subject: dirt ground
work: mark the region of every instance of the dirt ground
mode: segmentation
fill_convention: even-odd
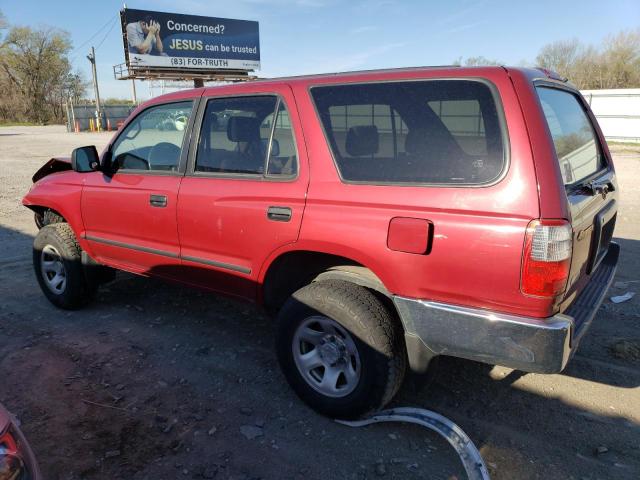
[[[439,436],[419,427],[396,424],[379,425],[358,429],[342,426],[309,410],[293,395],[279,371],[273,349],[273,322],[246,304],[122,273],[84,310],[66,313],[51,306],[40,292],[31,267],[31,243],[36,232],[31,213],[19,204],[34,171],[52,155],[68,155],[74,146],[96,144],[100,150],[107,142],[110,134],[67,134],[62,127],[0,127],[0,401],[18,417],[48,479],[265,479],[466,478],[454,452]],[[622,193],[616,235],[623,249],[616,285],[609,295],[638,292],[630,301],[616,305],[607,299],[576,356],[563,374],[544,376],[446,358],[441,359],[435,383],[422,391],[407,383],[392,405],[433,409],[457,422],[479,447],[494,479],[640,479],[640,149],[615,148],[615,159]]]

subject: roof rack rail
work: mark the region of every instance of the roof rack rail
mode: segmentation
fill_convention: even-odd
[[[290,80],[310,78],[317,78],[334,76],[339,75],[350,75],[387,72],[399,72],[420,70],[429,69],[456,68],[460,68],[462,65],[433,65],[431,66],[403,67],[376,69],[341,71],[329,72],[310,74],[290,75],[279,77],[259,77],[255,80],[271,81],[272,80]]]
[[[535,67],[535,69],[536,69],[543,72],[547,78],[554,80],[560,81],[565,83],[568,82],[568,78],[563,76],[556,72],[547,68],[543,67]]]

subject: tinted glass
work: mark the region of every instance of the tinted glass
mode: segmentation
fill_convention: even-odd
[[[499,176],[505,164],[505,148],[496,104],[489,87],[481,82],[460,80],[395,82],[317,87],[312,89],[312,94],[341,176],[344,180],[377,183],[481,184],[490,182]]]
[[[198,147],[195,170],[202,172],[212,172],[242,174],[264,175],[268,156],[268,175],[293,175],[296,170],[296,156],[289,118],[285,106],[274,96],[224,98],[209,100],[205,112]]]
[[[588,117],[576,97],[571,93],[557,89],[538,87],[537,90],[542,106],[553,140],[563,179],[565,185],[569,185],[579,181],[593,174],[605,166],[595,133]]]
[[[117,139],[112,149],[112,156],[114,164],[121,170],[148,170],[177,171],[179,164],[183,139],[192,110],[192,101],[157,106],[149,108],[138,115],[126,128]]]
[[[297,154],[289,115],[284,102],[280,102],[273,131],[273,138],[270,153],[268,169],[268,176],[275,175],[293,176],[297,174]]]

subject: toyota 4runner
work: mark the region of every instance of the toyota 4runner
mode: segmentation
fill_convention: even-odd
[[[611,241],[616,219],[618,189],[610,153],[590,108],[575,88],[549,70],[495,67],[467,68],[441,67],[348,73],[269,80],[191,90],[157,97],[138,107],[99,156],[94,146],[75,149],[70,159],[52,159],[34,175],[34,184],[22,203],[33,211],[40,230],[34,242],[33,257],[36,277],[46,297],[59,308],[76,308],[86,303],[101,283],[112,278],[115,269],[166,279],[255,302],[277,317],[276,350],[281,367],[292,388],[308,405],[329,416],[351,418],[379,408],[391,400],[408,370],[424,373],[434,356],[449,355],[532,372],[551,373],[562,371],[586,332],[614,276],[620,247]]]

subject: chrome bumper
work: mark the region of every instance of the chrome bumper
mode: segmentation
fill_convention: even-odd
[[[504,366],[529,372],[556,373],[563,370],[592,321],[608,290],[614,277],[619,253],[619,245],[611,243],[608,253],[592,276],[588,285],[565,312],[545,319],[524,317],[428,301],[395,296],[394,301],[405,328],[410,364],[415,371],[424,370],[424,362],[437,355],[447,355]]]

